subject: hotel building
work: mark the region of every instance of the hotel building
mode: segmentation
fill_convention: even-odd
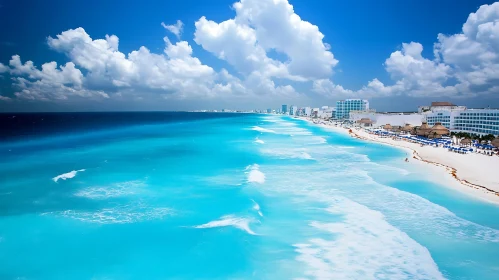
[[[499,135],[499,109],[468,109],[463,106],[458,106],[444,102],[435,102],[429,107],[419,107],[425,117],[425,119],[431,127],[434,123],[439,122],[453,132],[464,132],[481,135],[489,135],[487,134]]]
[[[282,105],[282,110],[280,111],[284,114],[288,113],[288,105]]]
[[[350,115],[349,116],[350,111],[367,111],[369,108],[369,103],[367,100],[357,99],[344,99],[346,100],[337,101],[336,104],[336,109],[334,117],[337,119],[348,119]]]

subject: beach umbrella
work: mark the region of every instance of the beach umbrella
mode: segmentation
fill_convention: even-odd
[[[384,129],[388,131],[392,129],[393,128],[390,124],[386,124],[383,126],[383,130]]]
[[[421,126],[417,129],[417,135],[420,136],[427,136],[431,130],[430,126],[426,123],[428,122],[423,122]]]
[[[467,138],[460,141],[462,142],[459,142],[463,145],[470,145],[471,143],[471,139]]]
[[[498,137],[494,139],[491,143],[492,146],[499,148],[499,137]]]
[[[448,129],[439,122],[436,122],[434,126],[432,127],[430,131],[430,135],[432,135],[435,137],[440,137],[443,135],[447,135],[450,133]]]
[[[365,126],[369,126],[373,124],[373,121],[369,118],[361,118],[361,120],[357,121],[359,123],[364,125]]]
[[[401,130],[405,132],[409,132],[413,131],[414,128],[410,124],[406,123],[404,127],[401,128]]]

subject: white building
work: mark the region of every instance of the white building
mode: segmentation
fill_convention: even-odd
[[[381,126],[387,124],[394,126],[404,126],[405,124],[409,124],[413,126],[420,126],[424,120],[424,115],[419,113],[378,113],[374,110],[368,110],[366,111],[351,111],[349,114],[349,120],[353,122],[357,122],[363,118],[368,118],[373,122],[373,126]]]
[[[348,119],[350,115],[349,116],[350,111],[364,111],[369,110],[369,103],[367,100],[357,99],[348,99],[344,100],[338,101],[336,103],[335,119]]]
[[[458,106],[450,107],[446,108],[431,108],[431,110],[424,113],[425,119],[428,123],[428,125],[433,125],[437,122],[441,122],[442,124],[453,132],[465,132],[473,134],[484,135],[490,134],[499,135],[499,109],[468,109],[463,106]]]
[[[311,107],[305,107],[304,110],[304,115],[309,117],[310,116],[311,116],[312,111]]]
[[[290,108],[289,115],[297,115],[298,113],[298,107],[296,106],[291,105]]]
[[[335,110],[335,108],[334,107],[324,106],[318,111],[317,117],[325,119],[333,118],[334,117],[333,113]]]
[[[451,131],[459,131],[478,134],[481,135],[494,134],[492,135],[499,136],[499,109],[467,109],[455,114],[451,120]]]

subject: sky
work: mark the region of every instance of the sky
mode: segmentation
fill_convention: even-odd
[[[0,112],[37,111],[94,111],[234,109],[254,109],[279,108],[281,104],[315,107],[334,104],[338,100],[349,98],[369,99],[371,107],[381,111],[412,111],[433,101],[448,101],[473,108],[484,107],[499,108],[499,2],[471,0],[408,1],[386,0],[329,1],[309,0],[240,0],[184,1],[156,0],[130,1],[0,0]]]

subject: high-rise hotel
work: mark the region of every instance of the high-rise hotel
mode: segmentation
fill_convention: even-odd
[[[284,114],[288,113],[288,105],[282,105],[282,110],[280,111]]]
[[[336,107],[335,116],[333,116],[337,119],[348,119],[350,111],[367,111],[369,108],[369,103],[367,100],[357,99],[344,99],[346,100],[341,100],[336,102]]]

